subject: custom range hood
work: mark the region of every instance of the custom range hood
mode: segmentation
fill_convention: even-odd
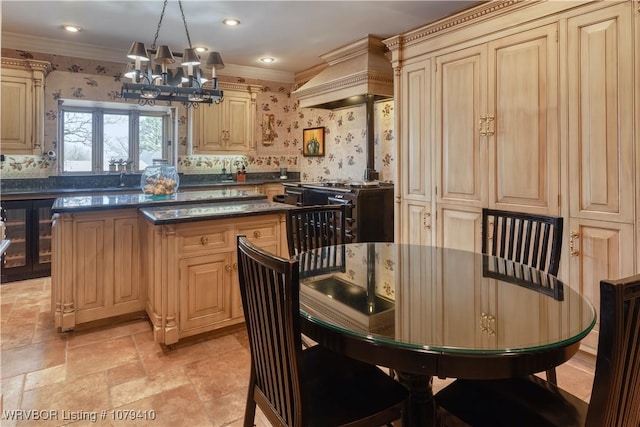
[[[393,71],[390,61],[384,56],[385,46],[380,37],[369,35],[364,38],[329,52],[320,56],[328,65],[314,77],[294,92],[302,108],[336,109],[365,103],[368,94],[375,101],[393,97]]]
[[[390,62],[385,56],[385,46],[382,42],[382,38],[370,35],[364,38],[329,52],[320,56],[328,65],[314,77],[294,92],[299,101],[299,107],[304,108],[338,109],[366,103],[366,131],[367,135],[366,166],[364,177],[365,181],[378,180],[379,174],[374,167],[374,102],[381,100],[392,98],[394,93],[393,86],[393,70]]]

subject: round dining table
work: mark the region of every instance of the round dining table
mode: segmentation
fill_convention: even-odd
[[[593,305],[575,289],[551,275],[519,263],[479,253],[439,247],[387,243],[356,243],[325,247],[304,252],[299,255],[301,329],[303,333],[321,345],[356,359],[390,368],[410,390],[409,419],[412,426],[432,426],[436,420],[431,378],[493,379],[525,376],[548,370],[565,362],[577,352],[581,341],[596,324],[596,312]]]

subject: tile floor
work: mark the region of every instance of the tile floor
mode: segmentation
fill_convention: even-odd
[[[170,349],[154,344],[149,323],[144,318],[60,334],[55,330],[50,312],[50,278],[45,278],[0,285],[1,369],[0,373],[2,396],[0,426],[155,426],[242,426],[250,359],[246,334],[243,328],[185,340]],[[571,361],[557,369],[559,385],[588,401],[593,379],[594,357],[579,352]],[[5,412],[17,409],[39,411],[44,421],[6,419]],[[258,412],[255,425],[269,426],[264,416]],[[434,386],[435,392],[447,382],[435,379]],[[130,419],[132,414],[141,417],[152,417],[155,413],[155,419]],[[98,416],[95,422],[91,419],[94,413]]]

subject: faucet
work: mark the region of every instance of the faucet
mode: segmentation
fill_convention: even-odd
[[[125,172],[123,169],[121,172],[120,170],[119,182],[119,186],[121,187],[125,187],[124,179],[125,173]]]

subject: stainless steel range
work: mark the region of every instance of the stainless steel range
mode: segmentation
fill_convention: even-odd
[[[374,181],[352,181],[333,180],[314,183],[285,183],[285,202],[301,206],[331,204],[343,204],[347,206],[346,233],[352,242],[370,242],[393,241],[394,216],[393,195],[393,184]]]

